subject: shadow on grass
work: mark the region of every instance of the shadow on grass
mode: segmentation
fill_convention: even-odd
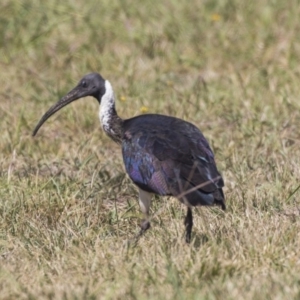
[[[191,245],[192,246],[197,249],[199,248],[205,244],[209,241],[209,238],[207,234],[201,233],[199,234],[194,234]]]

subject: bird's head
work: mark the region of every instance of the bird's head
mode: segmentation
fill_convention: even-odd
[[[106,92],[106,87],[105,81],[100,74],[96,73],[91,73],[86,75],[82,78],[74,89],[73,89],[55,104],[45,113],[36,126],[33,132],[33,136],[35,136],[39,129],[48,118],[65,106],[74,101],[81,98],[88,96],[92,96],[97,99],[100,103],[103,96]]]

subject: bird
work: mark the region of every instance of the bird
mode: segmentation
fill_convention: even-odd
[[[192,208],[196,206],[205,206],[218,205],[222,210],[226,209],[224,193],[223,194],[224,181],[217,168],[213,152],[208,142],[200,130],[190,122],[171,116],[159,114],[144,114],[127,119],[123,119],[117,114],[114,93],[111,83],[98,73],[91,73],[84,76],[74,88],[51,107],[45,113],[37,124],[33,132],[33,137],[48,118],[65,106],[78,99],[91,96],[97,100],[100,106],[99,117],[102,128],[111,139],[122,147],[122,154],[126,172],[139,191],[139,205],[144,217],[141,223],[138,236],[143,235],[150,227],[150,206],[153,194],[176,197],[179,201],[187,206],[187,211],[184,221],[185,230],[184,235],[186,243],[190,244],[193,224]]]

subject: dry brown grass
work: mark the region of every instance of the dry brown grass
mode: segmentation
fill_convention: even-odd
[[[132,1],[68,1],[3,1],[0,5],[0,44],[1,90],[0,113],[1,127],[0,150],[0,299],[266,299],[300,299],[300,257],[299,187],[300,169],[299,117],[300,73],[299,55],[300,47],[299,23],[300,7],[298,1],[258,1],[246,3],[239,1],[147,1],[142,4]],[[192,245],[185,245],[182,237],[185,208],[172,198],[155,198],[152,211],[152,229],[134,246],[128,246],[128,242],[138,230],[140,216],[137,201],[137,191],[124,172],[120,149],[102,133],[99,127],[97,102],[89,98],[74,103],[49,120],[43,127],[36,138],[31,138],[31,132],[42,114],[85,74],[96,70],[112,82],[119,100],[116,107],[123,118],[137,115],[144,111],[164,113],[189,120],[201,128],[214,149],[219,167],[225,179],[228,211],[222,214],[217,208],[197,210]]]

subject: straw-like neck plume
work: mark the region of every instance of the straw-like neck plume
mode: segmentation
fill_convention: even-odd
[[[111,85],[109,81],[105,79],[105,92],[101,98],[100,100],[100,104],[99,117],[102,127],[106,134],[116,142],[121,144],[122,132],[122,120],[117,114],[115,107],[115,102],[114,93]]]

